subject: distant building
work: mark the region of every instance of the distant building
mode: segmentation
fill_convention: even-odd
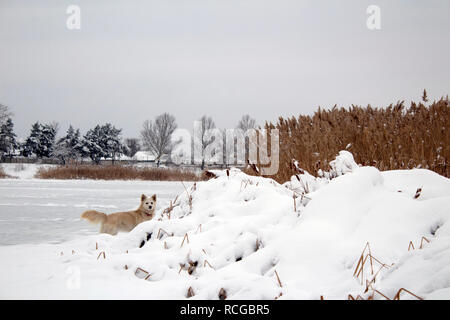
[[[142,161],[155,162],[156,158],[151,151],[139,151],[131,158],[134,160],[138,161]]]

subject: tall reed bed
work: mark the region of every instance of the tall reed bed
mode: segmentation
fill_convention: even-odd
[[[275,128],[279,130],[280,136],[280,168],[278,172],[273,178],[280,182],[288,181],[295,171],[292,165],[292,159],[298,160],[299,166],[313,174],[317,174],[318,170],[329,170],[329,162],[333,160],[338,152],[345,149],[353,153],[356,162],[365,165],[374,166],[381,170],[424,168],[432,170],[446,177],[450,177],[450,170],[448,165],[450,149],[450,112],[448,96],[428,104],[425,90],[421,103],[412,102],[408,109],[402,101],[384,108],[363,107],[352,105],[349,109],[334,107],[329,110],[318,109],[312,116],[302,115],[298,117],[286,118],[280,117],[276,123],[266,123],[266,129]]]

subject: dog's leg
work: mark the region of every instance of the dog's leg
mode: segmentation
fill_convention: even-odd
[[[103,233],[106,233],[114,236],[117,235],[118,231],[116,226],[112,224],[105,224],[103,227]]]
[[[111,235],[115,236],[118,233],[117,226],[113,225],[109,225],[108,233]]]

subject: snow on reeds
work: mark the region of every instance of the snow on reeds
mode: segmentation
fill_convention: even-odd
[[[380,170],[423,168],[431,170],[450,178],[450,168],[448,164],[450,152],[450,136],[448,131],[450,122],[450,110],[448,97],[427,104],[426,93],[422,101],[418,103],[412,102],[408,109],[402,101],[384,108],[362,107],[353,105],[347,109],[335,106],[329,110],[319,109],[311,116],[302,114],[298,117],[286,118],[280,117],[276,123],[267,123],[265,128],[274,128],[279,130],[280,140],[280,168],[277,174],[271,177],[281,183],[287,181],[296,172],[296,168],[292,165],[292,159],[296,159],[301,167],[316,176],[320,171],[328,171],[332,160],[340,150],[349,150],[353,155],[356,162],[365,166],[373,166]],[[248,170],[248,174],[255,174]]]

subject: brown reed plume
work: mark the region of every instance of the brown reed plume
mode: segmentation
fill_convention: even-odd
[[[425,99],[417,103],[412,101],[409,108],[405,107],[404,101],[400,101],[385,108],[363,107],[353,105],[348,109],[335,106],[329,110],[319,109],[312,115],[301,115],[297,117],[287,118],[280,117],[276,123],[266,123],[265,129],[278,129],[280,137],[280,165],[278,173],[271,177],[281,183],[289,180],[297,171],[292,165],[292,159],[298,160],[299,166],[312,174],[317,175],[318,170],[329,171],[329,162],[333,160],[339,151],[347,149],[353,154],[356,162],[363,165],[374,166],[381,170],[424,168],[432,170],[446,177],[450,177],[450,168],[448,164],[450,156],[450,106],[448,97],[429,103],[425,93]],[[249,174],[258,175],[248,169]]]

